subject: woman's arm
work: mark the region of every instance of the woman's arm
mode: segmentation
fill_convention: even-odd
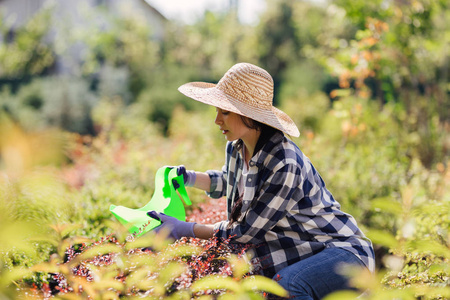
[[[208,239],[213,237],[214,235],[214,225],[208,224],[200,224],[196,223],[194,226],[193,230],[195,235],[195,237],[203,239]]]
[[[196,238],[207,239],[214,237],[214,225],[210,224],[200,224],[196,223],[194,226],[193,230]],[[196,172],[196,179],[193,187],[203,190],[207,192],[210,192],[211,181],[210,177],[207,173],[201,172]]]
[[[195,172],[196,174],[196,179],[194,184],[193,187],[203,190],[207,192],[210,192],[211,182],[211,180],[208,174],[203,172]]]
[[[246,243],[257,244],[261,242],[268,231],[272,229],[288,212],[288,206],[293,204],[292,199],[297,199],[299,200],[303,198],[303,191],[299,186],[301,187],[301,177],[298,173],[298,167],[293,164],[286,164],[275,171],[265,180],[256,198],[246,204],[244,202],[241,214],[244,214],[244,218],[234,223],[229,226],[229,222],[224,221],[216,224],[215,229],[219,237],[226,238],[232,236],[234,241],[241,243]]]

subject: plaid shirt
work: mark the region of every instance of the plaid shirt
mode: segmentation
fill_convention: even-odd
[[[259,263],[264,275],[271,277],[285,267],[308,257],[330,247],[338,247],[353,252],[372,272],[374,268],[374,254],[371,242],[360,230],[352,216],[341,211],[340,205],[327,189],[321,177],[310,161],[293,142],[280,133],[276,133],[270,139],[251,159],[243,196],[241,214],[237,221],[227,228],[230,221],[223,221],[215,224],[216,236],[223,238],[231,238],[231,243],[251,244],[257,246],[252,249],[254,257]],[[211,170],[207,171],[211,179],[211,188],[208,194],[211,198],[227,197],[227,212],[229,217],[234,201],[238,196],[237,186],[243,169],[242,140],[228,142],[226,148],[226,161],[222,171]]]

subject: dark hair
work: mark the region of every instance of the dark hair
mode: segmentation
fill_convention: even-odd
[[[247,128],[254,129],[261,132],[260,136],[256,145],[255,148],[253,155],[262,148],[267,141],[276,133],[278,132],[282,134],[284,134],[280,130],[263,123],[244,116],[240,115],[241,119],[243,123]]]
[[[245,126],[251,129],[257,130],[262,132],[261,133],[252,155],[252,156],[260,150],[274,134],[278,132],[282,134],[284,133],[277,129],[265,124],[249,118],[241,115],[240,116]],[[235,201],[230,214],[230,218],[229,223],[227,228],[229,229],[233,223],[235,223],[241,214],[242,204],[242,197],[238,197]]]
[[[244,116],[243,115],[239,115],[242,121],[246,127],[250,129],[254,129],[260,131],[262,131],[262,128],[267,125],[264,124],[260,122]]]

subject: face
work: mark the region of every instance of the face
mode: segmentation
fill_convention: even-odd
[[[247,137],[251,134],[253,134],[253,130],[247,127],[243,122],[241,118],[238,114],[228,111],[223,110],[219,108],[216,108],[217,116],[216,114],[215,124],[217,124],[222,132],[225,136],[228,141],[233,141],[239,139],[241,139],[245,141]]]

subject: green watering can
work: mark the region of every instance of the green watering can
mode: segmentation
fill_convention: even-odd
[[[184,222],[186,215],[184,206],[180,198],[180,195],[186,205],[190,205],[192,204],[185,189],[183,175],[177,175],[177,168],[163,167],[157,170],[155,181],[155,190],[151,199],[143,208],[133,209],[122,206],[111,205],[110,208],[111,213],[118,219],[120,223],[127,227],[130,233],[134,234],[138,237],[153,229],[161,224],[161,222],[147,216],[147,211],[157,211],[176,218]],[[179,186],[179,187],[176,191],[171,180],[176,180]],[[147,224],[146,228],[142,228]]]

